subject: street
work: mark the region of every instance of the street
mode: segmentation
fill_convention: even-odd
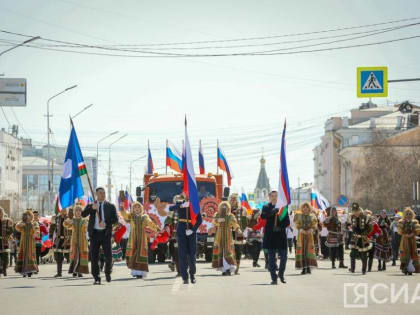
[[[114,265],[112,283],[106,283],[103,275],[101,286],[92,286],[93,280],[90,275],[81,279],[73,278],[66,273],[69,264],[64,266],[65,276],[59,280],[52,277],[55,273],[55,264],[41,265],[39,274],[29,278],[22,278],[9,268],[9,277],[0,279],[0,308],[8,314],[100,314],[218,314],[323,314],[418,314],[420,303],[420,291],[414,292],[419,285],[420,275],[415,275],[410,277],[402,276],[398,267],[388,267],[387,272],[376,272],[377,263],[374,261],[374,271],[363,277],[360,272],[351,275],[347,269],[330,269],[330,261],[319,261],[319,267],[310,275],[300,275],[300,271],[294,268],[293,254],[288,261],[286,272],[286,284],[270,285],[269,273],[262,268],[253,268],[251,260],[242,260],[240,276],[223,277],[207,263],[199,262],[197,268],[197,283],[186,285],[169,270],[166,264],[150,265],[150,272],[147,279],[139,280],[132,278],[124,262],[119,262]],[[390,290],[383,286],[373,290],[378,300],[389,298],[384,304],[380,305],[369,300],[368,308],[344,308],[344,283],[362,283],[370,288],[377,283],[393,286],[398,290],[408,283],[408,303],[404,303],[403,295],[393,304],[390,299]],[[418,297],[414,304],[410,302],[414,294]],[[359,262],[355,270],[359,272],[361,267]],[[260,259],[262,266],[264,261]]]

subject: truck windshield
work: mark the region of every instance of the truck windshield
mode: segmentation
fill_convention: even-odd
[[[156,182],[148,184],[149,190],[149,202],[153,202],[158,196],[161,200],[159,201],[172,203],[175,195],[182,193],[183,189],[183,181],[169,181],[167,182]],[[200,200],[206,197],[215,197],[216,193],[215,183],[209,182],[198,182],[197,185],[199,198]]]

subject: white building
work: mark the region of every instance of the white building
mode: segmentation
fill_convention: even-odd
[[[378,106],[369,101],[363,104],[357,109],[351,110],[351,117],[332,117],[327,120],[324,126],[325,132],[321,139],[321,143],[313,149],[314,157],[314,186],[320,193],[326,197],[331,204],[336,204],[340,195],[345,195],[349,200],[353,197],[354,175],[354,168],[352,165],[358,155],[357,148],[371,144],[374,140],[375,135],[379,132],[385,137],[390,137],[392,136],[419,125],[418,120],[418,108],[406,102],[393,106]],[[410,110],[406,109],[411,106]]]
[[[50,204],[48,204],[48,177],[47,154],[47,145],[39,148],[32,145],[31,139],[24,139],[23,156],[23,174],[22,179],[23,204],[26,208],[39,209],[42,215],[52,214],[54,210],[56,197],[59,189],[66,149],[65,147],[50,146],[50,155],[53,180],[51,191]],[[84,157],[87,170],[90,177],[96,176],[96,170],[93,166],[96,161],[96,157]],[[87,184],[83,181],[84,192],[88,192],[89,188]]]
[[[291,208],[294,210],[299,209],[301,205],[305,202],[311,203],[312,183],[304,183],[299,187],[295,188],[291,188]]]
[[[5,209],[9,216],[15,219],[20,217],[21,211],[22,177],[22,141],[17,138],[17,132],[11,134],[2,129],[0,132],[0,205]]]

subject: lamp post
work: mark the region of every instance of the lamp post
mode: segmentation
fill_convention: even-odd
[[[50,120],[49,107],[51,100],[60,95],[68,91],[77,87],[77,85],[72,85],[74,86],[69,87],[62,91],[54,95],[48,99],[47,104],[47,160],[48,192],[48,210],[50,210],[51,202],[51,198],[52,178],[52,174],[50,170],[50,132],[51,134],[50,125]],[[44,215],[44,213],[41,214]]]
[[[111,194],[111,149],[112,145],[113,145],[121,140],[129,134],[125,134],[123,135],[109,145],[108,149],[109,151],[109,162],[108,179],[107,183],[108,189],[108,197],[107,195],[109,202],[111,199],[110,200]]]
[[[70,118],[73,120],[74,119],[82,113],[88,109],[93,106],[93,104],[89,104],[76,114]]]
[[[28,43],[36,40],[41,39],[40,35],[35,37],[31,38],[25,41],[10,48],[4,51],[0,52],[0,56],[10,51],[15,49]]]
[[[132,194],[132,164],[135,162],[145,158],[148,155],[144,155],[134,160],[130,161],[129,176],[129,190],[131,196]]]
[[[115,131],[113,132],[112,132],[106,136],[102,138],[97,142],[96,159],[96,178],[95,176],[93,180],[94,182],[94,189],[96,189],[97,185],[97,179],[99,172],[98,174],[99,167],[98,169],[99,161],[99,143],[114,135],[118,133],[120,131]]]

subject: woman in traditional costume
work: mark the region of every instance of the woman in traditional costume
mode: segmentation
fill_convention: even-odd
[[[334,207],[329,208],[330,214],[325,220],[324,223],[325,227],[328,229],[328,233],[326,243],[327,248],[329,248],[329,256],[331,260],[332,264],[332,268],[334,269],[336,268],[335,263],[336,259],[340,261],[339,268],[348,268],[344,264],[343,256],[344,250],[343,246],[344,242],[344,237],[343,233],[342,224],[338,216],[337,209]]]
[[[403,213],[403,217],[398,224],[398,232],[401,236],[400,249],[400,268],[405,275],[412,275],[412,272],[420,273],[420,266],[419,257],[417,252],[416,239],[416,235],[420,235],[420,226],[419,222],[415,218],[415,214],[411,208],[406,208]],[[414,268],[409,268],[409,265]]]
[[[232,230],[241,233],[239,225],[235,217],[231,212],[231,205],[227,202],[222,202],[219,206],[218,211],[213,220],[213,223],[216,228],[216,234],[213,248],[212,267],[214,268],[221,269],[224,276],[229,275],[234,272],[236,267],[235,254],[234,241],[232,235]]]
[[[77,205],[74,209],[74,216],[71,220],[70,218],[66,219],[64,223],[64,227],[72,232],[70,252],[70,262],[69,273],[73,275],[73,277],[82,277],[82,274],[89,274],[88,261],[88,243],[86,234],[88,226],[88,220],[81,217],[82,209],[81,205]]]
[[[318,221],[316,217],[312,212],[309,203],[302,204],[300,213],[296,213],[294,219],[295,225],[299,232],[298,235],[296,253],[295,261],[295,265],[298,269],[302,268],[301,274],[311,273],[310,267],[317,267],[316,253],[314,246],[314,232],[318,227]]]
[[[121,214],[125,221],[130,224],[130,233],[126,253],[128,268],[132,270],[131,273],[133,277],[140,278],[145,278],[149,270],[148,267],[148,240],[146,232],[146,228],[158,233],[159,229],[158,226],[152,221],[148,215],[144,213],[143,206],[138,202],[134,202],[131,207],[131,212],[129,213],[122,207],[120,206]]]
[[[38,237],[40,232],[39,226],[37,222],[33,221],[33,216],[32,211],[28,210],[24,212],[22,217],[22,221],[16,224],[16,230],[21,234],[17,260],[15,268],[15,273],[21,273],[25,277],[31,277],[33,273],[38,272],[38,267],[36,263],[35,237]]]
[[[391,253],[391,248],[390,229],[391,223],[387,215],[385,210],[383,210],[380,215],[377,222],[381,230],[381,234],[377,237],[376,241],[375,252],[375,256],[378,260],[378,271],[386,271],[386,262],[390,261]]]

